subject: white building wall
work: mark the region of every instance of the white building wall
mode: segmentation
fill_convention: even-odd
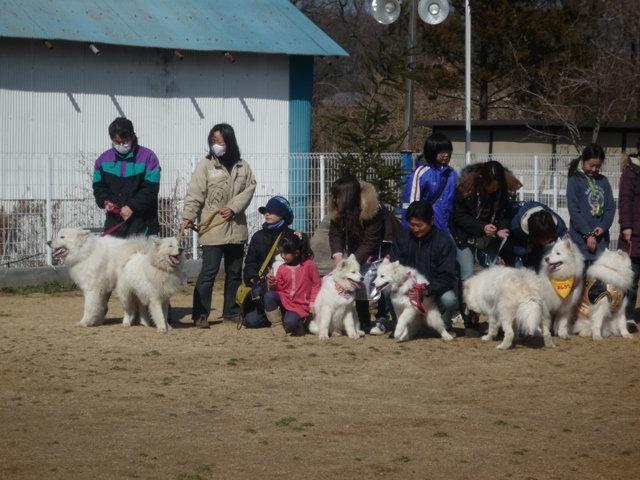
[[[153,150],[159,157],[165,177],[184,168],[184,163],[204,157],[207,150],[206,137],[213,124],[226,122],[234,127],[242,154],[251,164],[258,178],[257,196],[261,197],[273,191],[286,195],[288,190],[289,106],[289,64],[287,56],[233,53],[236,62],[232,63],[220,52],[181,51],[185,60],[179,61],[173,51],[100,45],[101,56],[94,55],[84,43],[53,41],[54,49],[49,51],[41,41],[13,40],[2,38],[0,43],[0,106],[2,113],[0,124],[0,162],[18,162],[13,178],[4,178],[0,199],[42,198],[34,192],[44,183],[44,176],[33,175],[34,165],[30,168],[29,188],[19,181],[21,163],[27,161],[25,155],[43,168],[47,156],[69,156],[69,163],[58,166],[63,177],[53,183],[65,189],[85,187],[95,156],[112,146],[106,128],[115,117],[124,115],[133,122],[141,144]],[[163,182],[161,195],[167,195],[170,182]]]

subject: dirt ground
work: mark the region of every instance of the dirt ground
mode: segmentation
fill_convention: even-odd
[[[556,340],[557,349],[543,349],[541,339],[528,339],[506,352],[494,349],[498,343],[460,337],[448,344],[436,338],[419,338],[402,345],[383,336],[353,340],[343,337],[322,343],[315,337],[275,339],[269,330],[237,330],[234,324],[217,322],[210,330],[194,329],[189,319],[192,287],[185,287],[172,300],[175,316],[181,320],[168,335],[145,327],[122,328],[119,302],[112,298],[106,324],[86,330],[72,326],[81,318],[83,302],[81,292],[50,294],[0,294],[0,479],[281,479],[369,478],[402,479],[630,479],[640,478],[640,339],[608,339],[598,343],[588,339]],[[221,310],[218,281],[214,304]]]

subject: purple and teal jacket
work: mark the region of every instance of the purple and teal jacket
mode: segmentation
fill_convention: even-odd
[[[150,149],[135,144],[132,150],[126,155],[120,155],[112,148],[102,154],[95,162],[93,181],[93,192],[97,205],[102,209],[107,200],[121,207],[128,206],[133,212],[133,216],[124,224],[110,234],[117,237],[128,237],[134,235],[158,235],[160,230],[158,216],[158,198],[160,183],[160,174],[161,170],[158,158]],[[107,211],[104,227],[105,232],[123,221],[120,215]]]

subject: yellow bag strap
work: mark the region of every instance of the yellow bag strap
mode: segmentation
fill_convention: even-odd
[[[266,269],[272,258],[274,254],[277,247],[279,241],[284,231],[284,228],[283,231],[279,234],[274,243],[268,255],[260,269],[257,276],[261,277]]]

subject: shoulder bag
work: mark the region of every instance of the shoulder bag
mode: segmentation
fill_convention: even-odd
[[[241,308],[250,292],[251,294],[252,292],[251,299],[255,301],[262,297],[262,290],[266,280],[262,278],[255,284],[251,286],[244,283],[238,288],[236,296],[236,302]],[[282,231],[276,239],[270,251],[260,269],[258,274],[261,278],[273,257],[279,241],[282,235]],[[256,290],[255,294],[252,290]]]

